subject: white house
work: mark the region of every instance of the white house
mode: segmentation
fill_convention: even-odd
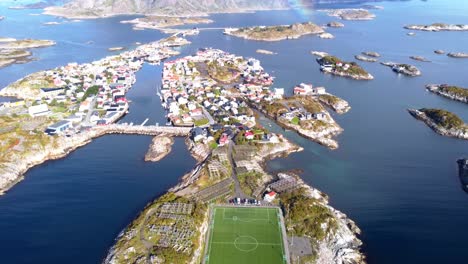
[[[29,115],[33,117],[49,115],[50,111],[48,108],[47,104],[39,104],[41,105],[37,105],[29,107],[28,110]]]
[[[277,195],[277,193],[273,191],[270,192],[266,194],[265,193],[264,200],[265,201],[269,203],[273,202]]]

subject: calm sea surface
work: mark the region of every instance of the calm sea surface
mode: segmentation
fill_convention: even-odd
[[[299,168],[304,170],[303,179],[328,194],[332,205],[350,216],[362,230],[364,249],[370,263],[466,263],[468,207],[468,195],[461,190],[457,174],[456,159],[468,155],[468,142],[439,136],[405,112],[408,107],[426,107],[443,108],[456,113],[468,123],[468,105],[441,98],[425,91],[424,85],[430,83],[448,83],[468,87],[468,60],[456,59],[432,53],[436,49],[457,52],[468,52],[468,32],[418,32],[414,38],[406,35],[405,24],[442,22],[468,24],[468,2],[462,0],[436,1],[383,2],[384,10],[373,11],[378,17],[372,21],[345,21],[345,28],[327,30],[337,37],[331,41],[309,36],[295,40],[269,43],[248,41],[222,35],[220,30],[208,30],[190,38],[192,45],[181,48],[182,55],[190,54],[202,47],[212,47],[260,59],[265,69],[277,77],[275,85],[291,91],[293,85],[303,82],[324,86],[331,92],[349,101],[353,109],[349,113],[335,117],[345,131],[339,136],[340,148],[332,152],[291,132],[281,132],[305,148],[303,152],[269,162],[269,170]],[[48,162],[29,171],[24,180],[0,198],[0,251],[2,263],[99,263],[118,234],[147,203],[175,184],[195,163],[185,148],[182,139],[176,140],[172,153],[160,163],[146,163],[142,160],[152,138],[140,136],[105,136],[74,152],[64,159]],[[0,2],[0,14],[7,17],[0,25],[0,37],[55,39],[57,46],[32,51],[37,61],[0,69],[0,88],[30,73],[74,62],[89,62],[111,54],[106,48],[117,46],[133,47],[135,42],[149,42],[166,36],[157,31],[133,31],[130,25],[117,23],[132,16],[76,22],[37,14],[41,10],[9,10]],[[415,64],[423,71],[423,77],[411,78],[396,75],[388,68],[375,63],[359,63],[376,77],[373,81],[365,82],[333,77],[321,73],[310,50],[326,51],[349,61],[361,51],[373,50],[382,54],[381,61],[394,61]],[[149,124],[164,123],[163,112],[155,92],[161,77],[161,67],[146,65],[137,75],[138,81],[128,95],[132,102],[130,113],[122,121],[140,123],[149,117]],[[204,27],[217,27],[286,24],[311,20],[321,25],[335,19],[320,12],[297,10],[234,14],[212,15],[216,23]],[[276,51],[278,55],[270,56],[255,53],[258,48]],[[412,61],[410,55],[426,56],[432,63]],[[55,26],[43,26],[42,22],[64,22]],[[273,124],[272,130],[282,131]]]

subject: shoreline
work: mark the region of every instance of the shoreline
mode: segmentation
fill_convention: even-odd
[[[465,130],[465,131],[453,129],[447,129],[441,126],[436,123],[423,112],[416,109],[407,109],[407,110],[414,118],[423,122],[430,128],[435,132],[440,135],[464,140],[468,140],[468,129]]]
[[[331,213],[334,220],[337,224],[337,230],[328,233],[324,239],[318,241],[316,254],[318,258],[324,261],[318,263],[341,263],[344,261],[352,261],[352,263],[365,263],[365,256],[361,251],[362,242],[358,237],[361,232],[353,220],[349,219],[347,215],[329,205],[328,197],[320,191],[305,183],[299,175],[287,175],[296,179],[300,187],[305,188],[308,192],[306,196],[316,199],[320,205],[326,207]],[[166,194],[156,198],[147,204],[119,234],[103,259],[101,263],[112,264],[118,263],[128,254],[137,247],[137,255],[144,255],[149,259],[157,258],[159,257],[131,242],[133,238],[138,238],[141,242],[146,239],[135,235],[141,232],[148,224],[144,219],[148,218],[162,201],[159,200],[164,196],[173,194],[179,197],[185,197],[185,190],[193,188],[194,183],[199,179],[200,175],[196,173],[202,167],[206,165],[206,160],[197,165],[189,172],[183,176],[177,184],[169,189]],[[258,152],[255,161],[261,164],[262,169],[266,176],[262,180],[262,185],[267,185],[272,179],[281,178],[280,175],[276,176],[272,176],[267,170],[267,162],[277,158],[281,158],[286,157],[293,153],[303,151],[303,148],[281,136],[283,142],[279,145],[275,145],[273,149],[261,148]],[[191,263],[198,263],[202,256],[205,246],[203,243],[206,239],[208,227],[208,208],[203,214],[202,223],[195,229],[198,233],[197,237],[193,237],[199,242],[193,249],[193,252],[188,257]]]

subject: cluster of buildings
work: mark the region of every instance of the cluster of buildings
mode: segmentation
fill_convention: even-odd
[[[270,92],[268,87],[272,84],[274,78],[265,73],[258,60],[252,59],[246,60],[242,57],[233,55],[216,49],[201,49],[196,54],[164,63],[164,65],[160,95],[167,112],[168,122],[176,126],[195,126],[191,136],[194,141],[208,141],[215,140],[220,145],[225,145],[238,134],[241,129],[246,131],[241,135],[253,139],[252,129],[256,126],[256,119],[249,110],[247,103],[243,100],[246,96],[251,99],[274,98],[274,93]],[[207,64],[213,62],[222,67],[229,66],[238,70],[240,78],[229,84],[223,84],[211,78]]]
[[[134,50],[125,52],[115,56],[110,56],[100,60],[85,64],[71,63],[65,66],[45,71],[41,80],[37,80],[38,84],[48,83],[50,87],[40,87],[36,100],[28,105],[28,113],[31,117],[46,116],[53,116],[60,121],[48,127],[45,132],[52,135],[73,132],[72,128],[90,127],[97,125],[107,125],[115,122],[128,112],[128,103],[125,95],[136,81],[135,73],[143,66],[144,62],[158,62],[176,53],[168,47],[179,45],[179,38],[175,38],[168,41],[156,42],[140,46]],[[50,111],[58,109],[62,111]]]

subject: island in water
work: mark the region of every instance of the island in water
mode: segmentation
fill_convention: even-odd
[[[303,150],[279,134],[272,133],[259,124],[257,109],[280,124],[295,130],[318,131],[313,124],[320,119],[333,130],[337,127],[318,100],[344,114],[350,106],[343,100],[326,93],[324,88],[303,84],[294,87],[295,95],[291,97],[284,96],[284,89],[278,88],[270,90],[273,81],[271,76],[264,71],[258,60],[234,55],[220,50],[210,49],[201,49],[196,54],[164,63],[162,83],[158,92],[172,124],[183,127],[190,124],[195,125],[185,143],[199,164],[182,178],[180,183],[148,205],[139,215],[119,236],[103,263],[135,263],[142,259],[148,259],[154,263],[199,263],[208,259],[213,263],[219,263],[223,257],[217,244],[212,242],[217,231],[218,211],[225,218],[234,219],[227,226],[233,226],[237,223],[250,224],[250,212],[261,210],[271,210],[271,216],[278,215],[277,229],[283,233],[283,238],[290,237],[302,241],[310,250],[299,252],[288,245],[287,239],[283,239],[280,245],[286,253],[263,256],[275,261],[298,259],[304,262],[317,259],[324,263],[337,263],[349,258],[355,263],[364,263],[365,259],[359,251],[361,243],[357,237],[359,230],[345,215],[329,206],[326,195],[304,183],[296,173],[290,171],[272,175],[266,172],[263,165],[267,160]],[[245,210],[246,216],[233,211]],[[272,253],[282,248],[275,248]],[[318,113],[317,117],[310,113]]]
[[[431,84],[426,86],[426,89],[431,92],[450,99],[461,102],[468,103],[468,89],[466,88],[444,84]]]
[[[317,52],[313,52],[311,53],[320,57],[316,59],[320,66],[320,70],[325,73],[350,78],[357,80],[371,80],[375,78],[355,62],[347,62],[340,59],[334,56],[329,55],[325,53]]]
[[[455,114],[445,110],[441,109],[423,108],[418,110],[416,109],[408,109],[408,112],[414,117],[422,121],[434,131],[439,134],[445,136],[468,140],[468,125],[460,118]]]
[[[136,30],[147,29],[157,29],[157,30],[165,28],[185,25],[192,24],[208,24],[213,22],[213,20],[207,18],[201,17],[180,17],[158,16],[148,16],[141,18],[137,18],[130,20],[121,21],[121,23],[128,24],[133,24],[133,28]]]
[[[446,55],[453,58],[468,58],[468,53],[462,52],[451,52]]]
[[[453,24],[438,23],[434,23],[430,25],[408,25],[403,27],[406,29],[414,30],[427,31],[431,31],[435,32],[442,31],[468,31],[468,25],[458,24],[457,25]]]
[[[432,62],[426,58],[422,56],[410,56],[410,59],[417,60],[415,61],[428,62]]]
[[[14,64],[26,63],[34,59],[30,58],[32,54],[28,49],[46,47],[50,46],[55,45],[55,42],[48,40],[37,40],[29,39],[19,40],[12,38],[0,38],[0,68],[8,66]]]
[[[243,28],[225,28],[224,34],[242,38],[251,40],[266,41],[278,41],[288,39],[296,39],[302,36],[312,34],[320,34],[325,32],[321,27],[313,23],[309,22],[305,22],[303,23],[298,23],[290,25],[268,26],[259,26]]]
[[[376,16],[367,10],[365,9],[360,8],[358,9],[328,9],[320,10],[318,11],[326,12],[329,16],[338,17],[342,19],[343,20],[373,20]]]
[[[369,62],[377,62],[377,59],[372,57],[369,57],[364,55],[358,54],[360,55],[355,55],[355,59],[362,61]]]
[[[407,64],[391,62],[381,62],[382,65],[390,67],[392,70],[393,71],[397,73],[406,75],[412,77],[420,76],[421,75],[421,71],[415,66]]]

